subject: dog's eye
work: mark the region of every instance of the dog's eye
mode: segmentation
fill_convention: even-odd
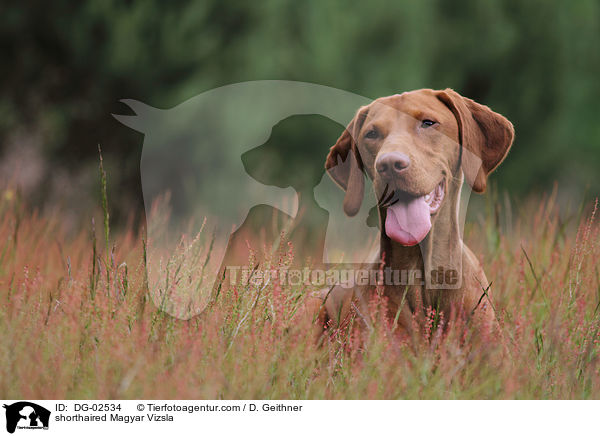
[[[365,134],[365,138],[372,139],[374,139],[378,137],[378,132],[374,129],[372,129],[366,132],[368,133]]]
[[[434,121],[429,119],[426,119],[422,121],[421,127],[423,128],[427,128],[432,126],[438,123]]]

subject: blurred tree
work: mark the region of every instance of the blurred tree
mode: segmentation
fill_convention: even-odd
[[[341,1],[300,3],[269,0],[260,3],[205,1],[139,2],[107,0],[76,3],[60,0],[53,2],[4,0],[0,6],[0,48],[4,57],[0,71],[0,151],[5,155],[27,143],[34,143],[46,162],[35,200],[56,198],[56,174],[63,173],[62,184],[76,180],[76,191],[97,192],[92,179],[85,183],[77,174],[87,172],[97,163],[97,143],[101,144],[105,153],[115,220],[122,221],[131,208],[142,210],[138,169],[142,137],[116,122],[109,114],[125,112],[118,99],[133,98],[161,108],[171,107],[203,91],[232,82],[265,79],[301,80],[331,86],[374,98],[421,87],[443,88],[450,87],[506,115],[516,126],[517,140],[509,158],[495,177],[500,187],[518,195],[545,189],[556,179],[567,192],[579,192],[588,184],[593,194],[600,194],[600,112],[598,75],[600,71],[600,2],[589,0],[567,3],[556,0],[515,1],[437,0],[386,2]]]

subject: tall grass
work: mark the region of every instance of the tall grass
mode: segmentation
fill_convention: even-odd
[[[375,297],[370,306],[375,326],[367,334],[349,326],[327,332],[321,346],[316,346],[310,334],[311,316],[300,317],[309,288],[285,287],[274,281],[264,285],[237,285],[217,292],[205,313],[184,322],[164,314],[148,300],[145,242],[141,235],[129,230],[114,232],[109,240],[107,207],[103,243],[96,240],[96,230],[91,224],[75,236],[63,233],[60,214],[42,216],[25,208],[14,191],[1,189],[0,200],[0,396],[4,398],[193,398],[226,399],[251,398],[321,399],[395,398],[485,399],[490,398],[567,399],[600,398],[600,276],[597,260],[600,254],[596,203],[582,212],[579,223],[568,225],[557,213],[554,197],[526,203],[508,231],[502,226],[493,208],[479,221],[472,222],[466,229],[466,241],[481,258],[489,280],[493,282],[489,292],[497,311],[504,339],[477,333],[462,319],[430,310],[422,338],[406,342],[394,334],[394,321],[385,316],[385,301]],[[284,244],[270,264],[284,266],[289,263],[292,250]]]

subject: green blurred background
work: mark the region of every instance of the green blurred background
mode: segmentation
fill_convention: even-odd
[[[98,204],[98,143],[102,146],[109,178],[109,195],[115,224],[144,216],[138,168],[144,136],[118,123],[110,113],[130,113],[118,100],[129,97],[160,108],[170,108],[202,92],[230,83],[267,79],[301,80],[334,87],[372,98],[419,88],[451,88],[500,112],[513,122],[518,136],[509,157],[493,177],[496,187],[517,199],[530,198],[548,190],[557,182],[562,200],[596,196],[600,193],[600,2],[587,0],[565,2],[557,0],[453,1],[432,0],[384,2],[334,1],[323,2],[239,1],[121,1],[55,2],[3,0],[0,6],[0,44],[2,51],[0,117],[0,179],[11,179],[32,203],[44,207],[59,205],[76,212]],[[295,126],[282,141],[291,153],[322,153],[341,130],[319,123],[324,128],[321,136],[312,127],[308,140],[302,136],[303,129]]]

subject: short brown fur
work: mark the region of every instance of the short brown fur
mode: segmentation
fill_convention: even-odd
[[[443,179],[445,183],[445,196],[440,209],[431,216],[432,226],[429,233],[419,246],[403,246],[390,239],[383,229],[386,213],[385,207],[379,207],[381,229],[380,260],[394,269],[424,270],[425,265],[451,265],[459,268],[462,281],[459,289],[428,289],[423,286],[384,286],[384,294],[388,298],[392,315],[400,309],[398,321],[408,332],[414,324],[413,319],[423,319],[424,308],[431,306],[447,314],[455,307],[472,314],[480,321],[496,325],[493,306],[487,297],[481,298],[489,284],[482,268],[475,255],[462,241],[458,220],[460,194],[463,177],[475,192],[484,192],[488,175],[502,162],[512,144],[514,136],[513,126],[506,118],[450,89],[441,91],[422,89],[375,100],[369,105],[361,108],[329,152],[325,166],[333,180],[346,191],[343,208],[349,216],[355,215],[360,208],[364,193],[364,172],[373,182],[375,195],[381,195],[386,183],[382,182],[374,167],[377,156],[384,152],[400,152],[410,157],[411,166],[396,179],[393,187],[413,195],[423,195],[431,190]],[[353,307],[364,314],[374,286],[358,287],[348,289],[339,286],[324,290],[318,295],[321,301],[319,319],[335,326],[347,317]],[[420,130],[419,126],[425,118],[437,121],[435,132]],[[365,139],[365,131],[376,129],[381,133],[378,140]],[[345,161],[349,155],[353,160],[350,166],[336,168],[340,161]]]

